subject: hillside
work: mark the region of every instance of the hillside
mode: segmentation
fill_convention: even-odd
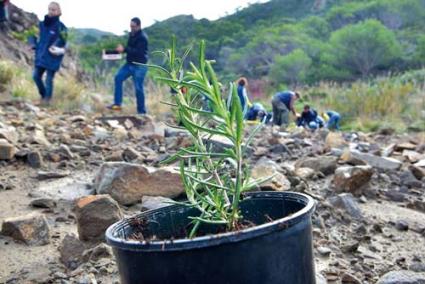
[[[73,44],[80,45],[84,45],[92,43],[106,37],[114,36],[114,34],[110,32],[107,32],[92,28],[71,28],[69,32],[70,34],[71,41]]]
[[[350,1],[272,0],[268,2],[253,4],[232,14],[214,21],[203,19],[198,20],[190,15],[180,15],[155,24],[145,29],[149,36],[151,52],[168,48],[172,34],[177,37],[178,45],[182,51],[202,39],[208,41],[207,57],[217,61],[215,68],[221,77],[230,79],[242,75],[255,79],[266,78],[274,88],[284,85],[312,84],[322,81],[335,81],[344,82],[391,72],[402,72],[412,69],[417,69],[425,64],[425,36],[422,31],[425,24],[425,0],[416,0],[396,1],[376,0],[370,1],[356,0]],[[82,61],[86,63],[85,69],[93,71],[100,62],[92,59],[107,44],[125,43],[125,37],[109,37],[96,43],[81,48]],[[350,42],[356,42],[367,50],[359,48],[357,53],[343,52],[355,46]],[[162,59],[152,53],[151,62],[161,63]],[[291,69],[287,66],[294,66],[293,70],[280,74],[279,70]],[[367,41],[368,45],[361,44]],[[191,58],[196,61],[196,56]]]

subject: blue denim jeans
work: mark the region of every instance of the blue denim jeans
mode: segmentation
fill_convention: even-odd
[[[330,129],[334,129],[339,130],[340,127],[339,126],[340,116],[338,115],[333,115],[329,120],[327,126]]]
[[[147,67],[145,66],[127,63],[121,67],[115,76],[114,104],[121,106],[123,98],[123,82],[131,76],[133,80],[136,94],[137,104],[137,112],[141,114],[145,114],[146,112],[145,104],[144,89],[143,85],[145,76],[147,72]]]
[[[55,71],[49,70],[42,67],[38,67],[36,66],[33,73],[33,79],[38,89],[38,91],[42,99],[46,101],[50,101],[52,97],[53,89],[53,82],[55,74]],[[43,82],[42,78],[45,72],[47,73],[46,76],[45,82]]]

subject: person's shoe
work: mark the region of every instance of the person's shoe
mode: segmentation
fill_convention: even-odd
[[[114,104],[110,105],[105,108],[115,111],[120,111],[122,110],[121,106]]]

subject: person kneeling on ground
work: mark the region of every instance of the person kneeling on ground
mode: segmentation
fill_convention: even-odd
[[[121,45],[117,46],[116,51],[123,53],[127,53],[126,64],[121,67],[115,76],[114,103],[106,108],[113,110],[121,110],[121,108],[123,97],[123,82],[131,76],[133,79],[136,95],[137,103],[137,112],[140,114],[146,114],[144,90],[143,85],[145,76],[147,72],[147,66],[139,64],[146,64],[148,59],[148,40],[146,35],[141,28],[141,22],[139,18],[136,17],[131,19],[130,26],[131,30],[126,48]]]
[[[312,109],[311,109],[309,105],[305,105],[303,111],[301,115],[297,120],[297,126],[301,127],[300,126],[314,130],[318,128],[323,127],[324,123],[322,118],[318,116],[316,111]]]
[[[289,91],[286,91],[275,94],[272,99],[273,117],[273,124],[280,126],[284,125],[286,127],[289,122],[289,110],[296,116],[297,115],[294,106],[295,101],[301,97],[298,92]]]
[[[259,120],[259,121],[266,124],[270,121],[271,117],[271,114],[268,114],[266,110],[262,104],[260,103],[254,103],[249,109],[246,114],[245,117],[246,120],[251,121],[257,121],[258,118]]]
[[[327,122],[325,125],[326,128],[331,129],[339,130],[340,128],[339,124],[341,117],[339,113],[335,111],[334,111],[329,110],[324,113],[324,116],[327,121]]]

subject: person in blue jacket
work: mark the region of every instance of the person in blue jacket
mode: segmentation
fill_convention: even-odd
[[[341,117],[339,113],[335,111],[329,110],[325,112],[326,115],[329,119],[326,124],[325,127],[327,127],[329,129],[334,129],[339,130],[340,128],[339,124]]]
[[[285,92],[280,92],[274,95],[272,99],[273,120],[273,124],[280,126],[282,125],[287,126],[289,122],[289,114],[290,110],[296,117],[297,114],[294,107],[294,104],[296,100],[300,99],[300,95],[298,92],[288,91],[283,91]]]
[[[43,21],[40,21],[39,26],[39,39],[34,39],[33,41],[35,52],[35,66],[33,74],[33,79],[38,89],[41,99],[41,104],[49,104],[52,98],[53,90],[53,82],[55,74],[59,69],[65,52],[65,48],[67,40],[67,27],[60,21],[61,11],[60,5],[56,2],[51,2],[48,7],[48,12]],[[42,79],[45,72],[46,74],[45,83]]]
[[[266,110],[262,104],[260,103],[254,103],[248,110],[245,116],[245,119],[251,121],[255,121],[258,119],[262,122],[266,124],[270,121],[271,117],[271,114],[268,114]]]
[[[9,0],[0,0],[0,27],[4,27],[3,26],[2,24],[8,20],[8,12],[7,8]]]
[[[305,105],[300,117],[297,120],[297,126],[301,127],[300,126],[308,128],[314,130],[316,129],[324,126],[324,123],[322,118],[320,118],[315,110],[311,109],[309,105]]]
[[[137,112],[140,114],[146,114],[145,100],[144,87],[143,88],[144,81],[147,71],[147,66],[139,64],[146,64],[148,60],[148,40],[147,36],[141,28],[141,22],[139,18],[136,17],[131,19],[130,26],[131,31],[128,38],[127,47],[120,45],[116,48],[116,51],[127,54],[126,62],[119,70],[115,76],[114,100],[114,104],[108,106],[109,109],[116,110],[121,110],[121,108],[123,97],[123,82],[131,76],[134,84],[137,102]]]

